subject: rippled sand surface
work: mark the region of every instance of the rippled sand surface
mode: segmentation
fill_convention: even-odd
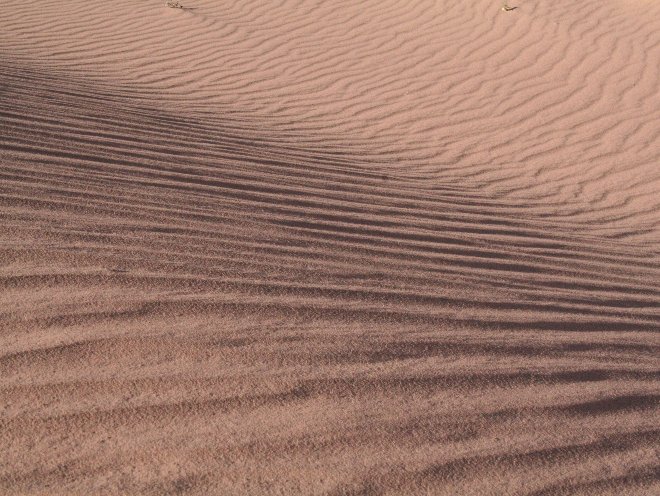
[[[161,0],[6,0],[0,11],[0,494],[437,495],[652,495],[660,489],[660,3],[652,0],[510,0],[508,13],[494,0],[181,0],[186,9],[167,9]]]

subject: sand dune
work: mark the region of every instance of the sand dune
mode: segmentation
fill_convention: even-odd
[[[186,9],[167,9],[161,0],[11,1],[3,3],[0,31],[0,492],[10,494],[653,494],[659,490],[660,372],[660,3],[640,0],[510,1],[515,10],[503,13],[500,2],[267,0],[253,1],[182,1]]]

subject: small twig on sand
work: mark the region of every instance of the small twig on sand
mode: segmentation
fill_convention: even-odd
[[[516,7],[511,7],[505,2],[501,10],[507,12],[512,11],[518,8]]]

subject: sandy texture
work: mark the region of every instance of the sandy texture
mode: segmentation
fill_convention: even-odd
[[[162,0],[6,0],[0,12],[0,494],[242,494],[651,495],[660,492],[660,4],[652,0],[510,0],[510,13],[494,0],[181,0],[188,9],[168,9]]]

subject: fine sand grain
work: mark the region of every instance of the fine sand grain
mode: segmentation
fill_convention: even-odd
[[[0,7],[0,494],[81,495],[109,494],[328,495],[654,495],[660,491],[660,2],[652,0],[510,0],[505,12],[502,2],[487,0],[184,0],[182,9],[167,8],[162,0],[5,0]]]

